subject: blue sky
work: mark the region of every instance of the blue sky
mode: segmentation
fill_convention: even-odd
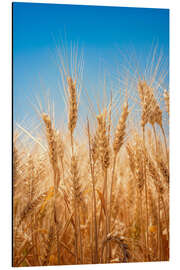
[[[125,53],[130,52],[132,46],[137,53],[137,58],[139,51],[143,59],[146,59],[148,53],[154,41],[159,47],[163,49],[163,55],[168,58],[169,48],[169,10],[161,9],[127,8],[70,5],[50,4],[13,3],[13,61],[14,79],[13,83],[14,97],[14,121],[21,123],[31,114],[32,118],[35,114],[32,104],[35,96],[43,97],[45,92],[50,89],[51,96],[55,99],[55,104],[58,108],[59,113],[64,110],[62,99],[59,93],[58,83],[60,74],[56,63],[57,53],[56,46],[63,43],[68,50],[73,42],[78,42],[79,51],[83,50],[84,56],[84,77],[88,82],[89,90],[96,84],[97,79],[101,79],[101,69],[106,70],[107,74],[115,73],[118,65],[119,57],[119,50]]]

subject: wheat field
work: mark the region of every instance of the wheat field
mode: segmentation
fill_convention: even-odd
[[[124,81],[128,77],[132,83],[117,91],[111,89],[108,96],[94,102],[97,106],[97,110],[92,109],[96,106],[92,101],[88,101],[89,109],[84,113],[87,117],[82,117],[79,109],[82,99],[82,94],[87,95],[81,82],[79,72],[81,65],[76,60],[73,71],[62,63],[60,75],[63,83],[63,91],[67,109],[64,116],[67,120],[63,129],[55,125],[59,115],[54,115],[53,106],[50,102],[46,108],[38,105],[38,114],[40,126],[41,136],[35,136],[18,124],[14,123],[13,154],[13,266],[37,266],[136,262],[159,261],[169,261],[169,140],[168,136],[169,118],[169,89],[164,89],[163,82],[167,69],[157,73],[159,62],[155,60],[149,68],[149,76],[144,72],[127,73]],[[28,144],[24,141],[27,136],[32,143]]]

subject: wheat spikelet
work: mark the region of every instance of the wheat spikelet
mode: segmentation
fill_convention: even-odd
[[[34,198],[36,190],[36,188],[38,180],[36,173],[36,170],[32,156],[30,154],[28,162],[28,168],[29,182],[28,180],[29,186],[29,201],[30,201]]]
[[[159,166],[160,171],[166,182],[166,184],[169,184],[169,169],[166,163],[162,158],[162,157],[156,155],[156,160],[158,168]]]
[[[149,108],[148,110],[149,106],[149,103],[148,98],[147,100],[145,93],[146,95],[146,86],[147,86],[145,81],[139,81],[138,84],[138,91],[141,102],[142,111],[141,120],[141,125],[144,129],[145,126],[148,122],[149,115],[148,114]]]
[[[57,154],[59,159],[62,160],[64,157],[64,144],[63,142],[59,131],[55,131],[55,137],[57,149]]]
[[[92,140],[91,153],[92,151],[92,157],[94,164],[95,164],[98,159],[98,141],[97,134],[95,134]]]
[[[131,145],[129,144],[131,143],[127,143],[126,146],[126,150],[128,154],[128,159],[130,168],[134,176],[135,172],[135,162],[134,158],[135,160],[133,149]]]
[[[46,133],[48,144],[49,149],[49,153],[50,161],[54,169],[55,165],[56,167],[57,161],[57,153],[56,149],[57,149],[54,133],[54,131],[52,127],[52,124],[50,118],[47,114],[43,113],[42,116],[42,118],[45,124],[46,128]]]
[[[102,164],[102,168],[105,169],[106,169],[109,167],[110,163],[110,157],[109,146],[107,134],[106,125],[106,110],[103,110],[105,111],[101,114],[97,116],[98,125],[97,134],[97,140],[99,156]]]
[[[15,145],[13,145],[13,182],[15,182],[18,176],[18,166],[19,160],[18,155],[18,151]]]
[[[164,93],[164,100],[166,108],[166,110],[168,113],[169,115],[169,94],[167,90],[165,88]]]
[[[71,174],[73,183],[74,195],[75,200],[79,203],[82,201],[82,197],[81,186],[79,182],[80,182],[79,172],[78,167],[77,158],[74,156],[72,156],[71,161]]]
[[[21,214],[21,218],[19,223],[18,226],[20,226],[21,222],[30,214],[36,209],[36,206],[37,208],[42,201],[43,203],[43,201],[46,197],[48,193],[49,192],[44,192],[35,199],[34,200],[29,202],[24,209]]]
[[[155,97],[154,93],[153,88],[147,85],[146,81],[139,81],[138,84],[138,88],[139,96],[141,100],[142,111],[141,122],[142,127],[146,127],[144,126],[149,122],[152,126],[156,123],[162,126],[162,112],[158,103]]]
[[[143,144],[140,138],[136,137],[135,140],[135,144],[133,148],[134,150],[134,168],[135,166],[134,172],[137,185],[138,188],[141,193],[144,186],[144,165],[143,148]]]
[[[65,145],[60,134],[60,132],[55,130],[55,138],[56,142],[57,150],[56,149],[57,153],[58,161],[60,161],[62,170],[63,178],[64,181],[64,159],[65,149]]]
[[[113,147],[115,155],[117,155],[117,154],[119,151],[124,142],[125,133],[126,123],[127,118],[129,113],[128,110],[128,104],[126,101],[123,105],[123,110],[117,126],[116,129],[114,138]]]
[[[53,130],[51,121],[48,115],[46,114],[42,114],[42,117],[46,127],[46,135],[48,143],[49,151],[49,156],[50,160],[54,173],[54,185],[57,190],[59,183],[60,179],[60,175],[58,166],[58,162],[57,145],[55,135],[55,131]]]
[[[76,82],[73,82],[72,78],[71,77],[67,77],[68,88],[69,94],[69,112],[68,127],[72,135],[76,126],[78,115],[77,105],[76,88]]]
[[[149,115],[148,122],[152,125],[155,137],[156,140],[156,134],[154,124],[156,123],[160,126],[163,136],[166,152],[167,160],[168,162],[168,153],[166,137],[162,123],[162,110],[160,108],[160,104],[159,106],[158,102],[155,97],[153,88],[152,88],[148,86],[146,88],[146,94],[149,105],[150,103],[149,111],[148,109]],[[157,147],[157,140],[156,142],[156,149]]]
[[[159,123],[157,124],[162,125],[162,111],[161,111],[158,103],[154,95],[154,92],[152,87],[148,86],[146,88],[146,95],[147,101],[149,105],[148,109],[149,111],[149,120],[148,118],[149,123],[153,126],[155,123]]]
[[[164,188],[160,178],[159,173],[156,166],[155,165],[152,159],[148,153],[146,149],[144,149],[145,162],[146,162],[148,168],[149,174],[152,178],[154,181],[155,187],[156,185],[157,191],[161,194],[165,193],[164,192]]]

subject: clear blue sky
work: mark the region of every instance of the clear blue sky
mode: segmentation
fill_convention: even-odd
[[[164,55],[168,57],[169,49],[169,10],[161,9],[128,8],[114,7],[79,6],[70,5],[50,4],[13,3],[13,57],[14,79],[14,120],[20,123],[28,114],[33,116],[34,112],[31,103],[35,95],[42,97],[47,89],[50,89],[52,97],[56,100],[55,104],[59,109],[60,112],[64,109],[62,101],[58,91],[58,86],[59,74],[55,59],[57,41],[66,44],[70,49],[70,43],[77,42],[80,49],[82,48],[84,52],[84,66],[85,64],[84,76],[94,85],[102,61],[108,73],[115,72],[118,61],[119,54],[118,49],[126,52],[131,45],[137,51],[144,53],[144,60],[147,56],[144,51],[149,49],[154,41],[158,43],[159,47],[163,48]],[[67,40],[64,39],[67,34]]]

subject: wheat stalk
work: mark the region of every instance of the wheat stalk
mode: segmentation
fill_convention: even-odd
[[[114,155],[113,165],[112,174],[112,178],[110,190],[110,201],[109,220],[109,232],[111,232],[111,216],[112,202],[112,198],[114,183],[114,179],[115,171],[117,156],[124,142],[126,125],[127,118],[129,113],[128,110],[128,104],[126,100],[123,105],[123,109],[117,125],[114,137],[113,145]],[[110,256],[112,255],[110,254],[109,254]],[[111,251],[111,248],[110,249]]]
[[[105,199],[105,214],[106,218],[105,233],[105,238],[108,234],[108,200],[107,181],[108,181],[107,176],[107,170],[110,164],[110,159],[109,142],[107,134],[106,121],[106,110],[104,110],[101,114],[97,116],[98,127],[97,128],[97,141],[99,156],[101,163],[104,176],[104,186],[103,190]],[[108,247],[107,245],[106,252],[106,260],[107,262],[108,251]]]
[[[60,264],[60,253],[59,234],[59,225],[57,221],[57,207],[56,203],[58,191],[58,188],[60,180],[60,174],[58,164],[58,160],[57,145],[55,137],[55,131],[53,130],[51,121],[48,115],[47,114],[43,114],[42,117],[45,124],[46,130],[46,135],[48,143],[49,151],[49,155],[51,164],[53,169],[54,175],[54,186],[55,190],[54,195],[54,220],[56,228],[57,247],[58,260],[58,264]]]
[[[95,139],[93,142],[93,148],[91,145],[91,138],[90,133],[89,122],[87,119],[87,129],[88,133],[89,149],[89,157],[91,173],[92,182],[93,190],[93,204],[94,210],[93,214],[94,218],[94,230],[95,248],[95,257],[94,255],[95,261],[93,262],[98,263],[98,241],[97,224],[97,219],[96,215],[97,211],[96,204],[95,184],[94,167],[96,161],[98,157],[97,149],[97,145]],[[93,163],[92,161],[93,159]]]

